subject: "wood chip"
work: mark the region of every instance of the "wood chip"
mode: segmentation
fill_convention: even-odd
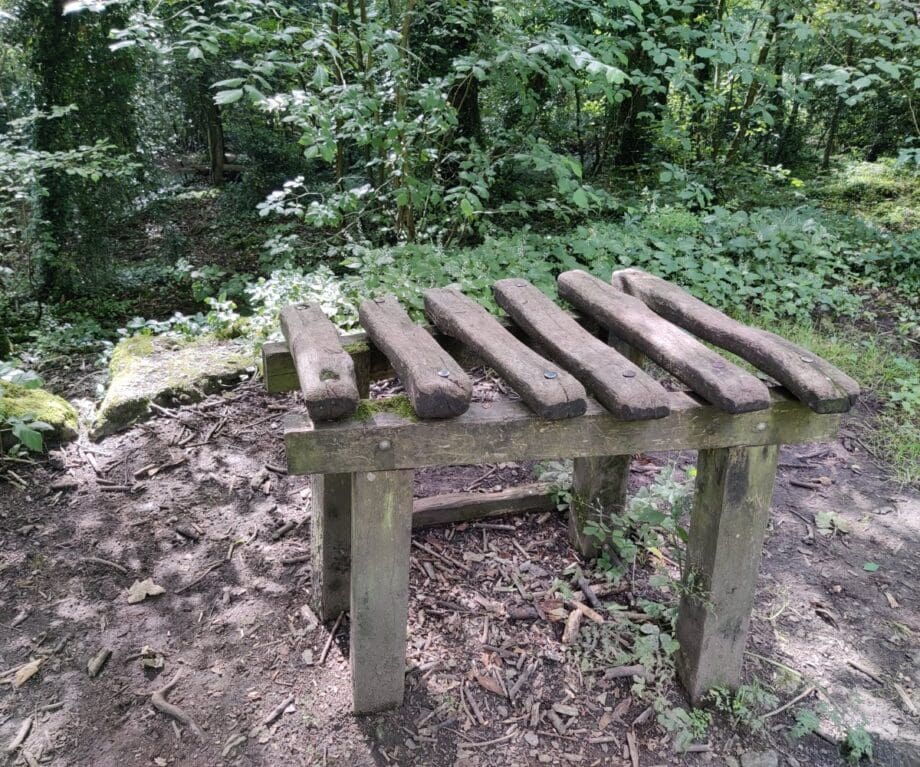
[[[573,609],[568,616],[561,640],[563,645],[571,645],[577,637],[584,614],[580,609]]]

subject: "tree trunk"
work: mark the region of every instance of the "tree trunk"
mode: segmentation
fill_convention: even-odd
[[[835,105],[827,133],[827,138],[824,149],[821,165],[821,170],[828,170],[831,157],[833,153],[839,124],[839,119],[843,104],[843,100],[838,96],[835,101]]]
[[[219,106],[215,102],[205,83],[203,102],[206,125],[211,183],[219,187],[224,181],[225,147],[222,120]]]
[[[731,164],[743,145],[750,121],[750,110],[761,88],[761,84],[754,78],[749,87],[741,109],[738,127],[734,138],[725,156],[725,164]],[[765,64],[771,48],[777,40],[780,20],[780,14],[775,3],[771,9],[772,22],[770,30],[758,54],[757,66],[761,67]]]

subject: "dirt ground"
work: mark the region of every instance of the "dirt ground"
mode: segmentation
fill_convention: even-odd
[[[8,764],[74,765],[633,765],[751,765],[752,752],[774,750],[781,765],[838,765],[840,728],[825,717],[820,734],[790,739],[795,709],[828,701],[872,734],[877,765],[920,765],[920,495],[894,486],[860,446],[854,419],[836,443],[783,448],[745,672],[776,691],[779,707],[806,692],[801,702],[774,713],[757,734],[719,715],[695,753],[679,755],[630,681],[588,671],[574,650],[561,644],[562,622],[521,618],[524,592],[553,595],[552,582],[577,560],[566,539],[564,515],[554,512],[418,531],[415,537],[448,560],[412,548],[407,691],[401,710],[359,719],[350,714],[347,617],[338,625],[317,625],[310,609],[310,493],[307,478],[286,476],[280,421],[283,411],[298,407],[295,396],[270,397],[256,381],[194,407],[182,408],[94,445],[84,440],[54,452],[49,462],[14,469],[27,487],[0,483],[0,747],[5,748],[31,719],[22,747],[5,757]],[[531,465],[419,471],[418,496],[475,486],[485,492],[534,479]],[[641,456],[631,477],[636,488],[651,481],[658,465],[692,466],[693,454]],[[174,681],[166,697],[202,728],[201,737],[153,706],[151,695]],[[634,611],[648,573],[640,573],[604,599]],[[165,592],[129,604],[129,586],[149,578]],[[94,678],[86,666],[101,651],[112,652]],[[660,679],[672,703],[682,699],[675,683]],[[815,524],[836,513],[830,531]]]

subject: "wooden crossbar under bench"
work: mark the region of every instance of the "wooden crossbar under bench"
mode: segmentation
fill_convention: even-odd
[[[302,390],[307,413],[286,416],[284,431],[289,473],[313,475],[312,535],[314,602],[324,621],[350,609],[353,708],[360,714],[400,705],[404,689],[409,560],[412,527],[450,519],[471,519],[545,503],[545,488],[520,491],[492,502],[460,496],[414,503],[412,497],[414,470],[419,467],[574,457],[574,487],[569,529],[572,544],[585,558],[598,555],[597,543],[583,532],[590,519],[605,521],[625,508],[630,456],[645,451],[699,450],[695,497],[684,569],[695,578],[695,589],[682,597],[678,615],[678,674],[693,702],[713,686],[738,684],[771,500],[779,445],[828,440],[837,434],[841,414],[850,408],[860,390],[852,379],[808,351],[770,333],[741,325],[671,284],[638,270],[623,270],[606,283],[579,271],[559,275],[560,294],[584,315],[576,320],[523,279],[500,280],[492,290],[512,321],[501,322],[457,291],[441,288],[425,292],[426,310],[435,327],[415,326],[392,297],[377,297],[361,305],[360,317],[367,334],[340,335],[316,306],[289,307],[281,315],[286,341],[263,346],[264,375],[269,392]],[[492,366],[521,397],[521,401],[471,402],[472,386],[463,366],[482,363]],[[372,380],[395,372],[404,384],[413,412],[366,408],[354,416]],[[668,392],[642,369],[646,355],[689,388],[689,392]],[[783,385],[769,384],[726,359],[697,339],[733,352]]]

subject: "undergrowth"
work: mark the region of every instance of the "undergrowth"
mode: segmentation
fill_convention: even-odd
[[[707,597],[693,573],[683,568],[688,519],[694,487],[694,472],[689,472],[684,480],[676,476],[674,467],[667,467],[647,486],[631,496],[623,513],[586,526],[585,532],[595,538],[603,553],[595,563],[596,573],[617,583],[629,578],[628,593],[635,595],[628,609],[614,602],[607,603],[609,619],[603,623],[584,622],[570,651],[589,688],[595,676],[611,669],[631,671],[631,696],[650,707],[660,728],[669,735],[674,751],[682,753],[707,739],[710,727],[718,717],[746,741],[765,732],[773,717],[788,708],[780,705],[779,693],[794,695],[794,722],[784,733],[791,742],[818,731],[833,739],[823,728],[828,725],[842,734],[839,741],[842,754],[852,765],[872,756],[873,744],[861,721],[848,711],[847,701],[835,701],[820,685],[787,666],[776,685],[756,677],[734,689],[716,687],[709,691],[700,707],[687,707],[674,693],[675,662],[679,646],[676,637],[677,608],[682,595],[706,603]],[[538,467],[540,479],[552,484],[561,507],[578,502],[571,490],[571,462],[552,461]],[[557,580],[556,590],[569,599],[573,588],[567,580]],[[652,573],[642,584],[636,580],[636,566]],[[571,579],[582,574],[575,565],[565,572]],[[820,696],[817,706],[805,702],[814,692]]]

